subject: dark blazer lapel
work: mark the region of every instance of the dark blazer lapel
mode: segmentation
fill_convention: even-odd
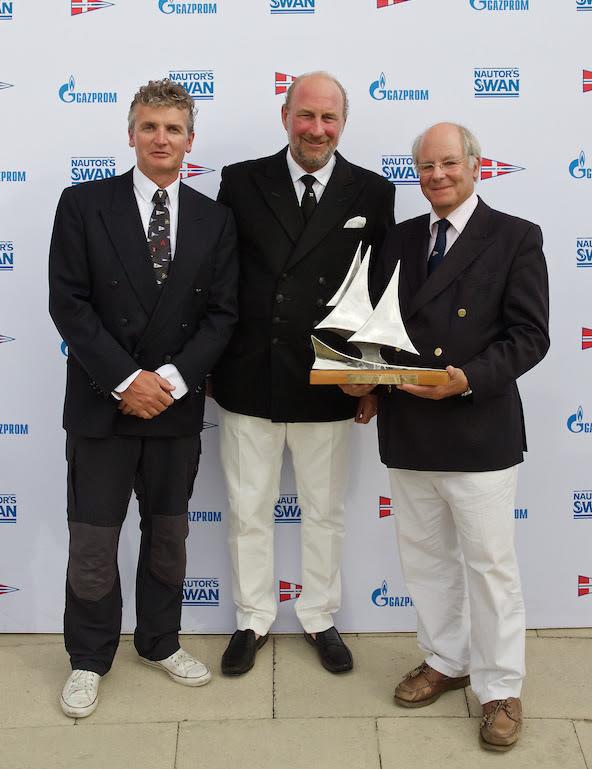
[[[181,182],[179,189],[179,206],[176,243],[174,257],[170,265],[168,277],[159,293],[160,297],[148,324],[139,342],[141,344],[164,325],[178,304],[179,297],[183,295],[187,286],[191,284],[198,263],[202,255],[202,245],[204,241],[204,233],[201,229],[205,213],[198,198],[192,196],[190,189]]]
[[[267,204],[288,235],[292,242],[296,243],[302,231],[303,221],[293,183],[287,166],[286,157],[287,147],[269,159],[264,170],[253,172],[254,182],[260,190]]]
[[[113,245],[143,308],[148,315],[152,315],[159,297],[159,291],[155,280],[147,246],[146,237],[133,190],[133,173],[132,170],[114,179],[114,189],[111,207],[99,211]]]
[[[336,163],[326,188],[312,216],[302,234],[285,268],[292,267],[303,258],[315,247],[337,226],[341,225],[341,220],[346,214],[354,199],[360,193],[361,185],[357,184],[349,164],[339,153],[335,153]]]
[[[489,234],[490,208],[480,200],[462,233],[448,252],[440,266],[422,284],[408,306],[406,314],[408,318],[444,290],[465,270],[479,257],[481,253],[493,243],[494,239]],[[427,247],[416,258],[427,260]]]

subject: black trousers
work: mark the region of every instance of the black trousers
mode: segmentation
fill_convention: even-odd
[[[134,636],[135,647],[141,656],[154,660],[164,659],[178,650],[183,584],[186,561],[185,541],[188,533],[187,510],[198,466],[200,451],[200,436],[171,438],[115,436],[101,439],[82,437],[68,434],[66,446],[68,465],[68,519],[70,541],[64,622],[65,643],[73,669],[87,669],[103,675],[110,669],[118,645],[121,628],[122,602],[117,556],[119,537],[133,489],[138,499],[140,516],[141,541],[136,577],[136,628]]]

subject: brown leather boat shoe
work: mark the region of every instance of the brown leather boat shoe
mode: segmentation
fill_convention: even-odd
[[[436,701],[446,691],[464,688],[470,684],[470,676],[454,677],[449,677],[435,670],[424,661],[420,666],[409,672],[396,688],[394,697],[396,704],[409,708],[423,707]]]
[[[482,747],[488,750],[499,751],[508,751],[515,745],[519,738],[522,726],[522,710],[520,698],[509,698],[501,700],[494,700],[482,705],[483,715],[480,728],[480,742]]]

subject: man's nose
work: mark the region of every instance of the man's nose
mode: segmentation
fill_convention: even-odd
[[[316,136],[320,136],[324,135],[324,127],[322,119],[320,117],[314,119],[311,121],[310,132]]]
[[[436,163],[432,174],[432,178],[438,180],[442,179],[445,175],[445,174],[440,163]]]
[[[155,139],[156,143],[161,144],[166,143],[167,139],[166,129],[163,127],[159,127],[155,132]]]

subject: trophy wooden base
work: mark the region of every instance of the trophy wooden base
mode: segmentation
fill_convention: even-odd
[[[310,373],[310,384],[314,385],[355,384],[395,385],[402,384],[437,385],[444,385],[449,383],[449,374],[444,370],[416,369],[391,369],[371,370],[367,369],[337,370],[329,370],[313,369]]]

